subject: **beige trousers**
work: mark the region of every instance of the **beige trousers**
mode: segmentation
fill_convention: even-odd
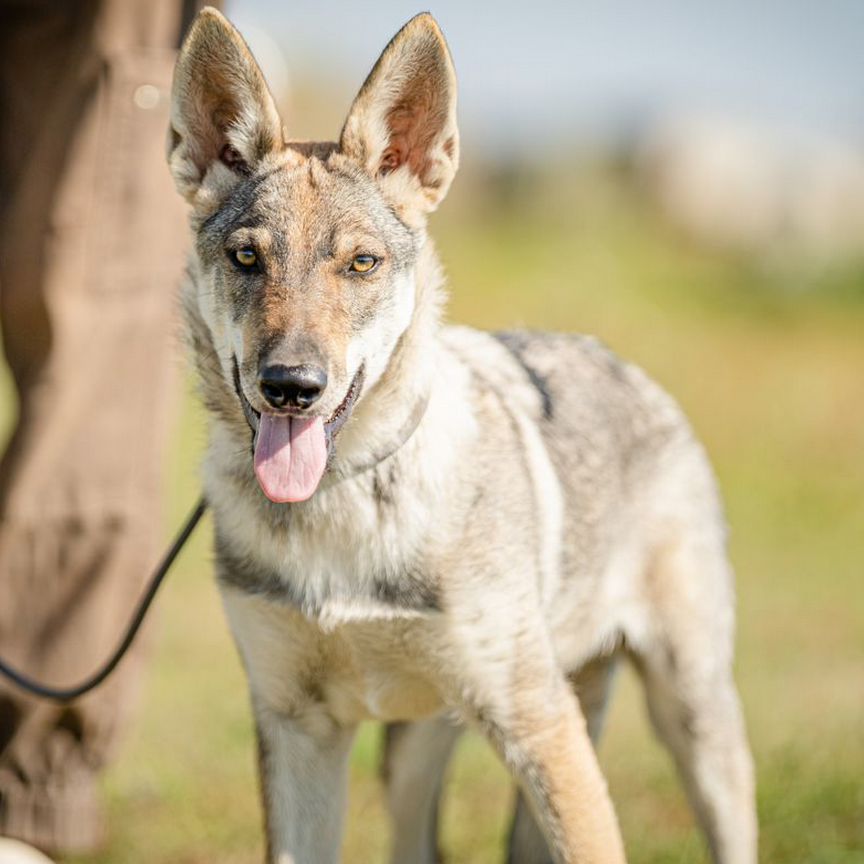
[[[187,234],[181,201],[172,188],[164,157],[171,70],[180,37],[197,4],[178,0],[0,0],[0,321],[5,352],[19,394],[19,420],[0,466],[0,654],[23,671],[53,685],[75,684],[107,656],[122,631],[161,547],[160,484],[164,445],[180,364],[174,311]],[[97,782],[134,703],[141,653],[134,650],[111,679],[96,692],[65,708],[27,698],[0,683],[0,835],[17,837],[49,851],[78,852],[97,847],[104,831]]]

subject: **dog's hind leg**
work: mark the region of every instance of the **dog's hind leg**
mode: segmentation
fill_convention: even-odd
[[[409,723],[399,723],[386,725],[382,769],[393,832],[391,859],[392,864],[434,864],[441,860],[438,845],[439,806],[444,777],[454,746],[464,728],[444,714],[430,719]]]
[[[742,713],[732,675],[733,612],[732,579],[721,539],[707,536],[685,537],[663,548],[654,561],[646,583],[653,602],[653,623],[649,637],[632,652],[644,683],[649,713],[658,735],[672,753],[716,864],[755,864],[757,832],[752,761],[746,737]]]
[[[617,661],[616,656],[604,656],[589,662],[570,678],[586,720],[588,732],[595,750],[599,742]],[[517,794],[508,845],[507,864],[552,864],[552,857],[546,840],[536,821],[524,795],[520,790]]]

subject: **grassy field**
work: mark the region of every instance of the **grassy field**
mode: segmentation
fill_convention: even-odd
[[[596,172],[563,184],[538,183],[534,195],[487,193],[483,204],[469,207],[470,183],[456,193],[432,226],[451,277],[451,319],[488,327],[523,325],[595,332],[624,356],[641,364],[680,399],[712,455],[726,499],[739,587],[738,676],[757,762],[762,860],[771,864],[850,864],[864,862],[864,383],[864,268],[780,269],[692,247],[656,221],[638,194]],[[168,583],[149,631],[153,660],[142,689],[140,712],[106,781],[111,827],[110,846],[90,864],[249,864],[263,857],[245,686],[211,579],[208,525],[204,525]],[[650,734],[631,674],[621,675],[601,752],[633,864],[701,862],[707,860],[668,759]],[[479,864],[500,860],[511,789],[505,774],[481,740],[465,738],[453,768],[444,815],[444,844],[450,863]],[[344,860],[353,864],[384,861],[387,837],[377,776],[378,730],[372,725],[362,730],[353,760],[352,793]],[[197,495],[197,457],[204,434],[200,413],[189,407],[169,466],[170,526],[175,526]]]

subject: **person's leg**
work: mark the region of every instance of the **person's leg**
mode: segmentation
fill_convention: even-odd
[[[162,529],[159,507],[162,454],[178,368],[173,311],[188,233],[163,159],[170,77],[186,5],[178,0],[113,0],[72,3],[0,1],[3,22],[0,50],[0,192],[0,313],[5,351],[19,394],[19,420],[0,468],[0,654],[33,676],[57,685],[76,683],[112,650],[158,553]],[[131,706],[141,654],[134,651],[104,687],[68,708],[39,703],[5,687],[0,690],[0,835],[18,837],[47,850],[78,851],[98,845],[102,829],[96,782]]]

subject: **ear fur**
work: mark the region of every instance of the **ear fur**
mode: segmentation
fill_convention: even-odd
[[[193,200],[209,170],[217,164],[223,166],[236,178],[250,172],[265,155],[282,147],[282,125],[272,97],[260,69],[239,32],[215,9],[206,6],[197,16],[181,48],[174,75],[168,148],[169,163],[178,191],[188,199]]]
[[[395,36],[383,52],[354,101],[340,136],[340,150],[379,180],[380,187],[403,212],[432,212],[443,199],[458,167],[459,145],[456,117],[456,77],[449,51],[442,33],[431,14],[423,13],[410,20]]]

